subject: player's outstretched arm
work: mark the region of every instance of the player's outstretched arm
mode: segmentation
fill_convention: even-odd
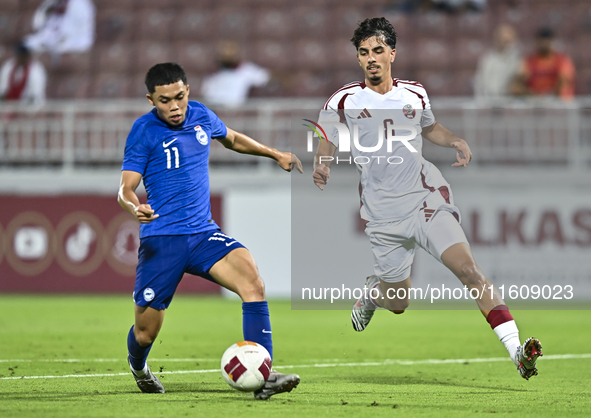
[[[119,191],[118,194],[118,203],[126,210],[135,216],[140,223],[148,223],[159,217],[151,208],[149,204],[141,204],[135,192],[141,180],[142,174],[132,171],[123,170],[122,173]]]
[[[327,184],[330,176],[330,166],[335,152],[337,148],[335,145],[327,141],[320,141],[314,160],[313,182],[319,189],[324,190],[323,186]]]
[[[228,128],[226,137],[218,139],[225,147],[234,151],[245,154],[267,157],[275,160],[282,169],[289,172],[295,168],[301,173],[303,173],[302,164],[295,154],[288,152],[282,152],[262,144],[248,136]]]
[[[437,122],[422,129],[422,136],[435,144],[444,147],[454,148],[457,152],[456,157],[458,161],[451,166],[457,167],[461,166],[465,168],[472,158],[472,153],[467,143],[464,139],[458,137]]]

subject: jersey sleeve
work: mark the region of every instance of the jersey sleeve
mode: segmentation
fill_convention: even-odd
[[[420,123],[422,128],[433,125],[436,121],[432,110],[429,98],[425,89],[425,93],[423,97],[424,105],[424,109],[421,116],[421,120]]]
[[[339,134],[336,125],[340,123],[342,124],[345,122],[344,113],[345,103],[347,96],[353,94],[361,88],[359,83],[355,82],[344,86],[332,95],[325,104],[319,115],[318,122],[326,135],[326,139],[336,146],[339,147]]]
[[[122,170],[127,171],[134,171],[144,175],[149,158],[150,152],[145,143],[148,139],[146,130],[144,125],[138,120],[134,124],[128,136],[126,143],[122,167]]]
[[[320,111],[318,122],[323,131],[320,131],[320,134],[324,133],[327,137],[325,139],[329,141],[334,145],[338,147],[339,145],[339,138],[338,131],[335,125],[340,122],[340,117],[336,109],[327,108]]]
[[[227,136],[227,128],[218,116],[212,111],[208,108],[206,108],[210,119],[211,127],[211,137],[215,139],[216,138],[223,138]]]

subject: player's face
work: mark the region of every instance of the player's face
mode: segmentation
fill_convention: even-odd
[[[357,52],[357,58],[360,65],[364,71],[366,79],[373,83],[379,83],[384,80],[391,77],[391,63],[395,60],[396,50],[389,47],[381,40],[374,36],[361,42]]]
[[[188,103],[189,89],[189,85],[185,85],[181,80],[175,83],[161,86],[156,86],[153,94],[147,96],[149,102],[156,107],[158,115],[160,118],[169,124],[175,126],[183,123],[185,119]]]

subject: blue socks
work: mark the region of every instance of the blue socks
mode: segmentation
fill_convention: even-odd
[[[271,356],[271,360],[273,357],[273,347],[268,305],[266,301],[262,301],[258,302],[242,302],[243,318],[243,335],[245,340],[255,342],[265,347]]]
[[[132,326],[129,332],[127,342],[130,364],[131,362],[131,366],[134,370],[139,372],[143,370],[146,364],[146,360],[150,351],[152,344],[145,347],[140,346],[136,340],[133,331],[135,326]]]
[[[255,342],[265,347],[273,359],[273,347],[268,305],[265,300],[260,302],[242,302],[243,316],[243,335],[245,340]],[[141,372],[145,367],[147,357],[153,344],[143,347],[138,344],[133,333],[134,327],[133,325],[129,332],[127,342],[130,363],[132,368],[136,371]]]

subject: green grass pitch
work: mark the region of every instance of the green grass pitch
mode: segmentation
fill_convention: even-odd
[[[234,391],[224,382],[218,370],[220,356],[228,346],[242,338],[240,302],[216,298],[177,296],[167,313],[163,329],[150,354],[150,367],[161,379],[167,390],[166,394],[141,394],[137,388],[126,365],[126,336],[132,321],[132,297],[112,296],[31,296],[1,295],[0,303],[0,417],[7,417],[320,417],[395,416],[406,417],[471,417],[475,416],[580,417],[591,415],[591,332],[591,311],[512,311],[520,328],[522,340],[531,335],[541,338],[545,355],[538,363],[540,375],[527,382],[519,377],[503,346],[478,311],[412,311],[396,316],[384,311],[377,312],[370,326],[362,333],[353,332],[348,311],[292,311],[287,301],[270,301],[275,353],[274,366],[281,371],[298,373],[303,381],[294,392],[275,396],[268,401],[255,401],[251,395]],[[21,376],[56,376],[25,379]],[[424,362],[429,359],[454,361]]]

